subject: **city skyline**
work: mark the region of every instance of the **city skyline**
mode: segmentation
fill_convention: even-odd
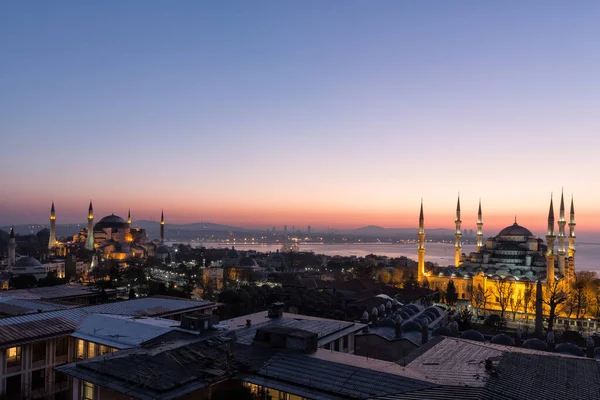
[[[9,2],[0,6],[0,39],[5,55],[0,65],[0,131],[4,150],[1,158],[0,225],[47,222],[52,199],[57,205],[57,223],[84,222],[87,203],[92,197],[99,217],[113,212],[123,217],[130,207],[135,219],[158,219],[163,208],[170,223],[207,221],[238,226],[301,226],[350,228],[373,224],[385,227],[416,227],[420,198],[424,198],[427,228],[453,228],[456,193],[460,191],[465,225],[475,226],[478,200],[482,199],[485,228],[489,233],[512,223],[515,213],[520,224],[538,231],[544,228],[551,192],[556,202],[563,186],[567,197],[574,193],[578,231],[600,231],[599,190],[594,184],[600,161],[594,152],[600,143],[600,93],[599,2],[452,2],[394,2],[330,4],[311,2],[292,4],[265,2],[219,4],[184,2],[169,7],[159,2],[107,2],[100,4],[65,1],[58,5]]]
[[[314,231],[325,231],[329,229],[354,229],[372,225],[390,229],[399,228],[416,228],[418,224],[418,213],[398,212],[395,219],[382,220],[381,223],[369,222],[348,223],[320,225],[313,224],[307,219],[307,213],[302,213],[303,222],[297,223],[293,221],[289,222],[277,223],[272,220],[260,220],[255,217],[249,222],[241,222],[235,218],[219,220],[204,217],[200,214],[199,219],[182,218],[175,207],[174,212],[174,218],[170,218],[169,209],[166,210],[166,224],[212,223],[252,229],[276,229],[281,232],[286,228],[291,232],[295,230],[305,231],[310,224]],[[516,222],[521,225],[543,233],[547,226],[547,207],[544,211],[529,216],[516,213],[509,215],[492,214],[488,216],[485,211],[485,203],[483,203],[483,217],[484,227],[487,232],[499,230]],[[160,209],[157,214],[150,211],[136,215],[135,208],[128,207],[125,211],[109,209],[94,202],[94,218],[96,222],[105,216],[114,214],[124,218],[131,212],[133,222],[140,221],[150,221],[159,222],[164,209]],[[428,214],[426,204],[424,207],[425,213],[426,229],[453,229],[456,208],[456,204],[452,204],[454,208],[451,213],[437,214]],[[472,202],[461,197],[461,219],[465,230],[476,230],[477,215],[471,215]],[[56,209],[56,220],[59,225],[66,224],[75,224],[86,225],[80,215],[72,209],[67,210],[65,217],[61,218],[60,208],[52,202]],[[48,207],[46,221],[41,220],[38,210],[29,214],[35,216],[39,220],[16,223],[4,223],[0,222],[0,226],[21,225],[47,225],[50,214],[50,207]],[[597,232],[584,223],[582,229],[580,221],[581,216],[574,201],[575,207],[578,232]],[[552,194],[555,214],[559,213],[560,195],[556,199]],[[571,200],[570,196],[565,196],[566,211],[568,215]],[[370,221],[378,220],[370,214],[360,214],[360,218],[374,218]],[[87,206],[84,214],[87,219]],[[273,217],[273,212],[266,214]]]

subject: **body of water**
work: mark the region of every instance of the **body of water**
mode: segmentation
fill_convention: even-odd
[[[311,251],[318,254],[362,257],[371,254],[392,257],[404,256],[416,260],[417,256],[417,243],[400,244],[378,243],[327,244],[311,243],[304,243],[299,245],[300,251]],[[576,270],[584,270],[597,271],[600,275],[600,244],[583,243],[577,245],[576,258]],[[442,266],[454,264],[454,248],[452,244],[446,243],[426,243],[426,261],[435,262]],[[242,251],[255,250],[261,252],[274,252],[282,247],[277,244],[265,244],[235,243],[235,249]],[[192,243],[193,247],[204,246],[208,248],[224,248],[232,245],[204,242],[206,243]],[[474,245],[463,245],[463,252],[467,254],[476,250]]]

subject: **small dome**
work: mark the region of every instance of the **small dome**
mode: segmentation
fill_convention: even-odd
[[[423,326],[428,326],[431,322],[431,321],[427,316],[421,315],[414,320]]]
[[[461,335],[460,338],[465,339],[482,342],[486,341],[485,340],[484,336],[479,332],[474,330],[466,330],[468,331],[464,331]]]
[[[36,259],[32,257],[23,257],[21,258],[15,262],[15,266],[18,267],[39,267],[43,265]]]
[[[377,307],[373,307],[372,312],[371,310],[371,315],[376,316],[378,316],[378,311]]]
[[[365,320],[369,320],[369,315],[368,311],[364,311],[362,315],[362,318],[360,319]]]
[[[406,321],[408,322],[404,322],[401,326],[402,331],[404,332],[417,331],[421,331],[422,327],[418,322],[414,321]]]
[[[159,254],[171,254],[171,250],[168,246],[164,245],[161,245],[157,247],[156,253]]]
[[[384,304],[381,304],[378,309],[380,314],[385,314],[386,308]]]
[[[379,322],[379,326],[384,327],[395,327],[395,322],[393,319],[389,318],[385,317],[387,318],[384,318]]]
[[[398,315],[403,319],[408,320],[406,319],[410,319],[410,315],[404,311],[403,310],[399,310],[398,312],[397,310],[397,315]]]
[[[409,304],[404,307],[412,309],[415,313],[420,311],[420,308],[414,304]]]
[[[545,351],[547,350],[547,346],[546,342],[536,338],[532,338],[524,341],[522,347],[524,348],[536,350]]]
[[[258,267],[258,265],[255,260],[254,258],[248,257],[244,257],[240,259],[237,266],[243,268],[249,268]]]
[[[411,316],[415,314],[415,311],[412,309],[406,306],[405,306],[401,308],[401,312],[402,311]]]
[[[498,236],[525,236],[527,237],[534,236],[532,232],[526,228],[519,225],[515,222],[514,224],[505,228],[499,232]]]
[[[427,317],[430,321],[433,321],[437,319],[439,317],[436,314],[431,311],[427,311],[427,310],[423,312],[422,315],[423,316]]]
[[[560,343],[562,344],[557,345],[555,349],[556,353],[564,354],[568,354],[581,357],[585,356],[585,354],[583,350],[578,346],[574,344],[570,343]]]
[[[390,300],[389,299],[385,305],[386,309],[388,309],[388,310],[392,308],[392,304]]]
[[[449,328],[445,326],[442,326],[435,328],[432,333],[433,338],[434,337],[439,336],[446,336],[453,337],[454,335],[453,331]]]
[[[436,317],[440,317],[441,315],[441,310],[438,308],[434,306],[430,306],[432,307],[428,307],[425,311],[430,312],[436,315]]]
[[[515,341],[509,336],[501,333],[496,335],[491,339],[491,343],[496,344],[498,344],[508,346],[513,346],[515,345]]]

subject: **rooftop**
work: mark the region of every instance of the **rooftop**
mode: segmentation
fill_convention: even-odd
[[[230,329],[235,330],[238,342],[244,344],[251,344],[256,334],[257,328],[272,327],[283,327],[300,329],[318,334],[318,346],[321,346],[333,340],[346,335],[349,333],[361,330],[365,325],[363,324],[308,316],[295,314],[283,313],[283,316],[279,318],[268,318],[268,312],[265,311],[220,322],[220,325],[225,325]],[[251,322],[251,326],[246,326],[247,319]]]
[[[0,291],[0,298],[9,297],[23,299],[55,299],[82,296],[91,296],[99,294],[97,288],[89,286],[75,285],[58,285],[56,286],[40,287],[28,289],[24,289]]]
[[[93,306],[82,307],[4,318],[0,319],[0,348],[8,347],[21,343],[26,343],[46,338],[68,335],[73,332],[86,316],[93,314],[106,314],[155,317],[190,311],[198,310],[215,305],[210,302],[161,297],[157,298],[148,297]]]

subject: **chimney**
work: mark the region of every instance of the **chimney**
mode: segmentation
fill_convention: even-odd
[[[284,303],[280,302],[276,302],[276,303],[271,304],[268,309],[268,318],[274,318],[272,319],[278,318],[282,318],[283,314]]]
[[[246,326],[249,326],[247,327],[251,326],[251,320],[250,319],[246,319]]]
[[[586,340],[586,357],[594,359],[595,357],[594,350],[595,342],[593,337],[592,336],[588,336]]]
[[[186,315],[182,317],[180,328],[183,329],[197,331],[201,333],[210,330],[215,322],[216,316],[211,315],[207,314],[198,314],[194,315]]]
[[[555,339],[554,334],[551,330],[547,335],[547,341],[548,351],[553,352],[554,352],[555,348]]]
[[[395,336],[396,338],[400,338],[402,335],[402,323],[400,319],[397,319],[395,323]]]

